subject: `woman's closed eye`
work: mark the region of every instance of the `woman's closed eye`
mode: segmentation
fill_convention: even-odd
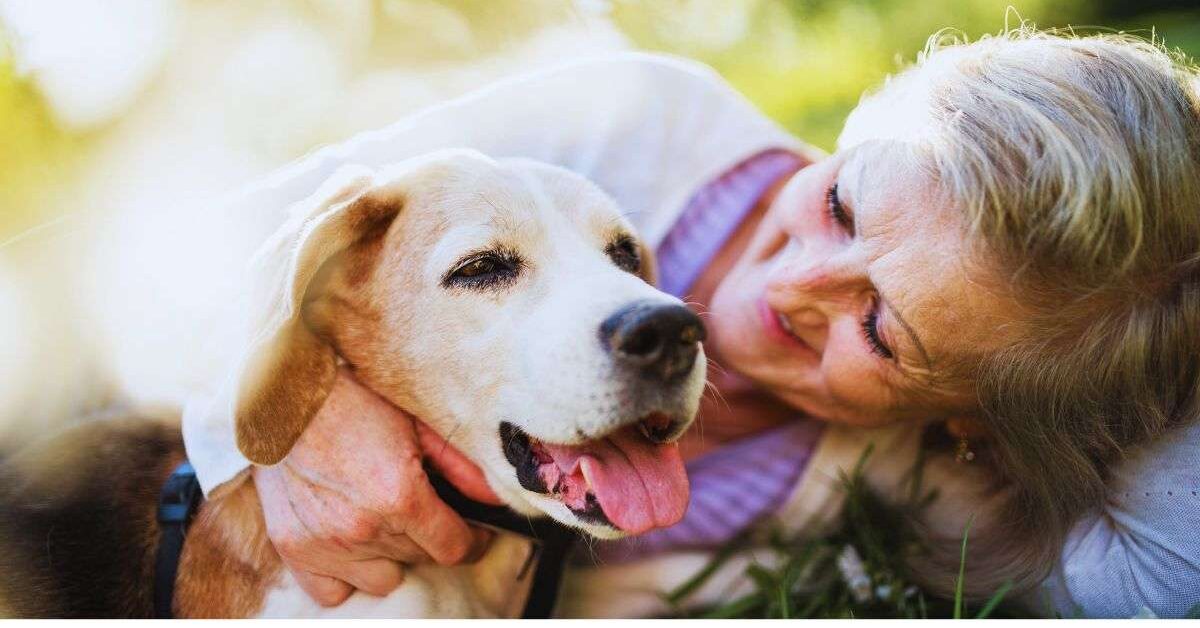
[[[872,302],[866,314],[861,321],[860,325],[864,339],[872,352],[881,357],[889,360],[894,359],[894,353],[884,342],[878,328],[878,318],[879,304],[877,299],[871,301]]]
[[[889,360],[894,359],[894,353],[884,342],[878,326],[879,300],[873,299],[867,312],[859,323],[864,339],[872,353]],[[853,217],[842,202],[838,193],[838,184],[834,183],[826,190],[826,203],[827,211],[831,220],[851,236],[855,235],[855,226]]]
[[[835,183],[826,190],[826,205],[827,211],[832,221],[846,231],[849,235],[853,236],[855,232],[855,227],[852,215],[847,210],[843,204],[838,193],[838,184]]]

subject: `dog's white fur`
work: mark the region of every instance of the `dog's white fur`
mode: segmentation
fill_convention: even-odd
[[[622,375],[599,338],[600,322],[632,302],[681,303],[615,265],[604,250],[617,236],[637,236],[612,201],[590,182],[563,169],[525,160],[496,161],[473,151],[451,150],[410,160],[380,172],[348,166],[298,208],[292,220],[265,246],[255,265],[265,283],[255,288],[254,340],[239,373],[236,415],[239,448],[253,461],[271,463],[284,456],[328,392],[339,359],[352,363],[359,378],[390,401],[421,418],[482,467],[493,490],[518,513],[547,516],[601,538],[621,536],[615,528],[582,521],[558,500],[522,488],[501,447],[500,422],[511,422],[536,439],[570,445],[602,437],[657,410],[689,423],[696,412],[705,374],[702,350],[682,384],[667,387]],[[326,610],[310,602],[288,576],[266,597],[263,616],[505,616],[515,612],[512,585],[530,550],[524,540],[504,535],[478,565],[451,568],[434,566],[413,568],[397,592],[382,600],[359,593],[340,608]],[[484,249],[502,249],[520,257],[522,271],[511,283],[485,290],[447,286],[444,278],[465,258]],[[347,251],[381,223],[387,230],[376,250],[354,254],[372,257],[369,278],[355,277]]]
[[[407,568],[402,585],[386,597],[379,597],[357,592],[337,607],[324,607],[316,603],[300,588],[290,573],[285,573],[280,583],[268,593],[258,618],[319,618],[323,619],[386,618],[491,618],[520,617],[531,580],[532,569],[524,569],[534,548],[528,540],[511,534],[499,534],[487,553],[477,564],[455,567],[418,565]]]

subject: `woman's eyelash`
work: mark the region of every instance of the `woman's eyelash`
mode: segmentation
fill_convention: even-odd
[[[864,337],[873,352],[881,357],[888,359],[892,359],[894,355],[890,349],[884,344],[879,334],[878,327],[878,309],[877,305],[873,305],[861,322],[861,326]]]
[[[838,184],[835,183],[826,190],[827,210],[832,220],[843,228],[849,232],[853,233],[853,224],[840,199],[838,192]]]
[[[860,324],[863,335],[872,352],[886,359],[892,359],[894,355],[890,349],[884,344],[878,330],[878,304],[874,302]],[[831,219],[852,235],[854,228],[852,220],[846,211],[838,194],[838,184],[834,183],[826,191],[827,210]]]

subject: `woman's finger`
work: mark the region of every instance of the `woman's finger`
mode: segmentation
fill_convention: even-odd
[[[394,533],[404,533],[438,563],[444,565],[459,565],[480,551],[477,546],[478,538],[462,517],[445,503],[427,480],[423,479],[411,486],[408,512],[395,513],[396,521],[390,524]]]
[[[348,584],[335,578],[301,570],[292,570],[293,575],[301,588],[315,601],[322,606],[329,607],[337,606],[343,602],[350,596],[354,589]]]
[[[374,596],[381,597],[388,595],[398,587],[403,580],[403,567],[395,561],[387,558],[374,558],[370,559],[341,562],[331,572],[334,576],[348,583],[357,589]]]
[[[427,564],[433,562],[433,558],[422,548],[406,535],[383,533],[377,541],[372,544],[372,549],[381,556],[387,557],[406,565],[417,564]]]

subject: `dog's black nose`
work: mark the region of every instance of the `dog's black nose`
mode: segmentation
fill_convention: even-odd
[[[619,364],[638,369],[647,375],[663,381],[670,381],[686,374],[692,369],[700,344],[707,336],[702,322],[691,310],[682,305],[641,302],[636,302],[618,311],[600,325],[600,339]]]

